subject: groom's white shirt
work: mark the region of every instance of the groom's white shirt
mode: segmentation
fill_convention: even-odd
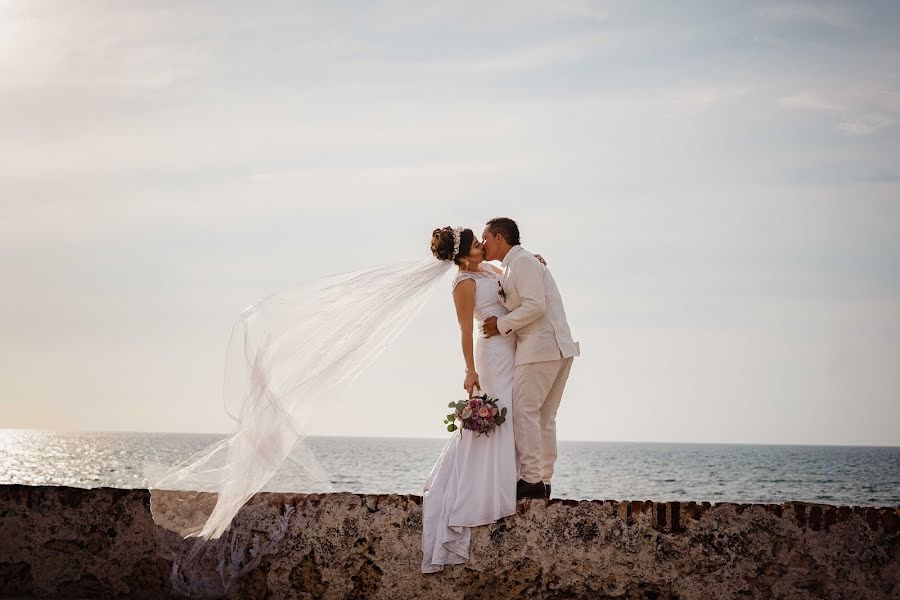
[[[516,365],[555,360],[580,355],[580,346],[572,337],[558,288],[549,270],[531,253],[517,245],[512,247],[502,261],[503,273],[498,291],[501,301],[510,313],[497,319],[497,326],[502,336],[517,334]]]

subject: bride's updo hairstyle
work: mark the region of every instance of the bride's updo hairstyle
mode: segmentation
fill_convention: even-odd
[[[453,227],[448,226],[443,228],[435,229],[432,234],[431,247],[432,254],[439,260],[451,260],[458,265],[462,257],[468,256],[475,238],[473,231],[470,229],[464,229],[460,234],[460,240],[459,251],[455,258],[453,257],[455,245]]]

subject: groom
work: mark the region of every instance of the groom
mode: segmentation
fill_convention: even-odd
[[[554,465],[557,457],[556,434],[556,414],[574,358],[580,354],[579,344],[573,341],[558,288],[549,270],[532,254],[520,246],[518,226],[511,218],[495,218],[488,222],[482,236],[485,260],[502,260],[503,272],[498,290],[499,299],[510,312],[505,316],[488,318],[482,325],[485,337],[517,335],[512,404],[515,442],[519,465],[519,479],[517,483],[517,498],[549,498]]]

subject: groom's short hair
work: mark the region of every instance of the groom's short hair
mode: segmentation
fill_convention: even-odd
[[[509,218],[500,217],[491,219],[487,223],[493,235],[500,234],[510,246],[520,245],[520,236],[518,227],[515,221]]]

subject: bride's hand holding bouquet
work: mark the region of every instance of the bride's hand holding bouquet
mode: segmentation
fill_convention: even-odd
[[[481,389],[478,373],[473,369],[467,368],[463,387],[470,398],[472,397],[475,389]]]

